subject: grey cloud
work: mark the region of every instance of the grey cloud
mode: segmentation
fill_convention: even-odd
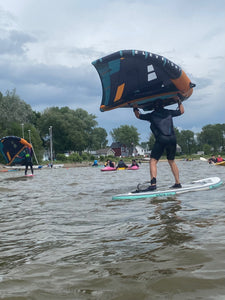
[[[222,56],[213,56],[209,57],[209,59],[214,60],[219,60],[217,61],[221,60],[222,61],[223,60],[224,62],[224,57]]]
[[[19,31],[13,30],[12,30],[8,32],[6,37],[4,38],[0,38],[0,54],[11,54],[20,55],[25,53],[26,51],[25,47],[26,43],[34,42],[37,40],[32,36],[30,35]]]
[[[89,60],[90,60],[90,57],[94,59],[93,60],[100,58],[108,54],[102,51],[98,51],[93,47],[80,48],[76,47],[73,47],[69,49],[68,52],[69,53],[76,56],[81,56]]]
[[[95,97],[99,99],[98,108],[101,100],[101,84],[96,71],[91,63],[77,67],[70,67],[58,65],[30,64],[27,61],[25,65],[19,64],[12,64],[2,61],[0,64],[0,78],[3,78],[0,82],[0,91],[4,92],[4,87],[9,86],[16,89],[18,94],[33,107],[46,107],[54,105],[61,106],[72,106],[81,107],[85,105],[86,108],[93,103]]]
[[[34,64],[29,64],[29,62],[23,65],[22,63],[16,64],[17,63],[12,64],[2,61],[0,64],[1,68],[0,69],[0,74],[5,77],[7,77],[11,80],[16,82],[19,84],[39,84],[43,83],[48,85],[60,87],[64,86],[65,87],[75,83],[79,85],[88,80],[90,76],[91,65],[87,67],[88,66],[82,67],[83,66],[77,67],[70,67],[58,65]]]
[[[196,84],[196,89],[203,89],[207,87],[208,87],[213,84],[213,80],[207,77],[196,77],[192,75],[189,77],[191,78],[193,83]]]

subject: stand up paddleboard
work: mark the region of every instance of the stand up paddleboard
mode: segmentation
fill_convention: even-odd
[[[163,196],[165,197],[169,196],[173,196],[177,194],[185,193],[193,191],[208,190],[213,189],[219,187],[223,183],[221,179],[218,177],[210,177],[212,178],[207,178],[191,182],[192,183],[186,184],[182,184],[182,188],[178,188],[174,189],[170,188],[171,189],[157,190],[146,192],[133,193],[131,192],[126,194],[122,194],[116,195],[112,197],[112,200],[134,199],[145,198],[159,197]]]

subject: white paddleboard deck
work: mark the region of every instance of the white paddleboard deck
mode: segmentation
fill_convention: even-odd
[[[174,189],[172,188],[161,190],[155,189],[157,190],[146,192],[133,193],[131,192],[126,194],[122,194],[116,195],[112,197],[112,200],[135,199],[143,198],[160,197],[175,196],[173,195],[194,191],[207,190],[219,187],[223,183],[221,179],[218,177],[211,177],[203,179],[199,180],[193,181],[191,183],[187,184],[182,184],[182,188],[178,188]]]

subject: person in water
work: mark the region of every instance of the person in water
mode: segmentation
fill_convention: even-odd
[[[130,167],[136,166],[139,167],[139,166],[135,159],[134,160],[133,158],[132,163]]]
[[[94,166],[98,166],[98,160],[94,160],[93,164],[91,165]]]
[[[31,172],[33,175],[33,168],[32,157],[31,153],[32,155],[32,149],[30,150],[27,148],[25,148],[25,175],[27,175],[28,168],[30,165]]]
[[[105,166],[109,166],[110,167],[115,168],[115,163],[108,159],[105,164]]]
[[[136,106],[133,107],[134,115],[139,119],[148,121],[151,123],[150,127],[153,134],[155,138],[155,142],[153,148],[151,152],[150,165],[150,172],[151,184],[145,191],[149,191],[157,189],[156,183],[157,171],[157,164],[165,149],[166,150],[167,158],[169,164],[172,172],[175,179],[175,184],[170,188],[182,188],[179,177],[179,170],[175,162],[176,146],[176,136],[174,130],[173,122],[172,118],[182,115],[184,112],[184,108],[182,103],[180,99],[178,101],[178,109],[174,110],[169,110],[164,108],[162,100],[158,99],[155,103],[154,111],[150,113],[145,114],[141,114]]]
[[[217,160],[214,154],[213,156],[212,154],[211,158],[208,159],[208,163],[211,164],[213,164],[217,162]]]
[[[219,155],[218,156],[216,159],[216,162],[220,162],[224,161],[222,157]]]
[[[116,168],[127,168],[128,167],[122,159],[120,159]]]

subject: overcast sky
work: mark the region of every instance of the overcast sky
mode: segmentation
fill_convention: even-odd
[[[187,74],[196,87],[192,96],[184,102],[185,114],[174,120],[175,126],[180,129],[200,132],[202,127],[208,124],[225,123],[224,81],[225,77],[225,0],[219,0],[123,0],[47,0],[0,0],[0,90],[4,95],[7,90],[15,89],[20,98],[31,105],[33,110],[42,111],[47,107],[54,106],[68,106],[72,109],[81,108],[97,116],[98,125],[109,131],[124,124],[132,125],[138,128],[142,142],[149,138],[149,123],[135,119],[131,109],[122,108],[103,113],[99,111],[102,95],[102,90],[99,76],[91,62],[99,58],[119,50],[127,49],[144,50],[165,56],[180,66]]]

